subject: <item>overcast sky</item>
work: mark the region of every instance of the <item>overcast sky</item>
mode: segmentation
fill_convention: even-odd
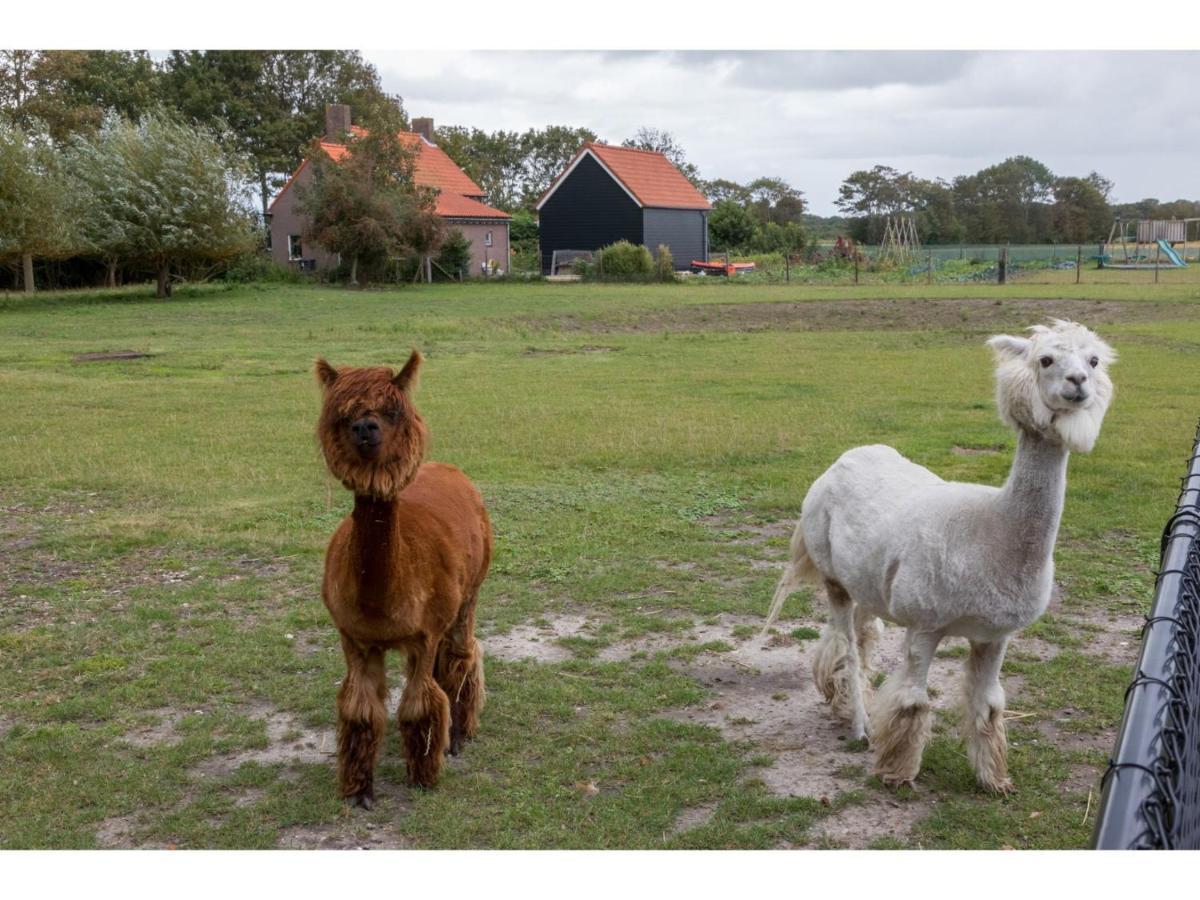
[[[746,181],[762,175],[781,176],[805,193],[814,214],[833,215],[838,186],[849,172],[881,163],[928,178],[968,174],[1018,153],[1033,156],[1061,175],[1084,175],[1094,169],[1115,182],[1114,199],[1123,202],[1147,197],[1200,199],[1200,52],[1071,51],[967,52],[887,51],[682,51],[642,52],[410,51],[363,51],[379,69],[385,90],[402,95],[410,116],[432,116],[436,123],[514,130],[558,124],[590,127],[604,140],[618,143],[643,125],[670,130],[705,177]]]

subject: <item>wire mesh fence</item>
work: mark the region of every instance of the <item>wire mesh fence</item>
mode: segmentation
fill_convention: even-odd
[[[898,253],[893,249],[858,244],[849,254],[841,247],[822,245],[802,256],[788,256],[782,253],[728,254],[731,262],[754,262],[753,272],[739,271],[734,279],[746,282],[825,285],[920,284],[990,284],[1013,283],[1038,284],[1200,284],[1200,246],[1178,246],[1174,257],[1158,252],[1137,258],[1133,267],[1114,268],[1127,263],[1120,250],[1095,244],[986,245],[970,244],[919,247],[914,252]],[[725,261],[725,253],[716,251],[710,258],[717,262]]]
[[[1198,431],[1177,508],[1164,529],[1160,569],[1153,603],[1143,631],[1142,649],[1134,679],[1127,691],[1125,711],[1113,758],[1105,774],[1094,842],[1097,849],[1200,849],[1200,427]]]

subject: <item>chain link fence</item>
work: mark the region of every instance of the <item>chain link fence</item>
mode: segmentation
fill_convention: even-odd
[[[1164,529],[1160,567],[1153,604],[1143,631],[1142,649],[1134,679],[1126,694],[1126,706],[1114,754],[1105,775],[1094,841],[1096,849],[1200,849],[1200,431],[1199,427],[1177,508]]]

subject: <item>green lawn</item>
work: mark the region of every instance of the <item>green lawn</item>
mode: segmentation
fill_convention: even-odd
[[[145,290],[0,297],[0,786],[0,847],[775,847],[779,846],[1076,847],[1086,844],[1137,641],[1137,618],[1149,604],[1160,526],[1172,510],[1200,408],[1200,283],[821,288],[704,283],[681,286],[478,284],[384,291],[286,287],[191,288],[158,302]],[[1005,664],[1016,795],[998,800],[976,790],[957,731],[954,689],[941,691],[939,723],[915,790],[887,791],[869,776],[869,753],[845,743],[804,670],[823,604],[797,595],[766,651],[756,636],[805,488],[844,448],[883,441],[947,477],[997,484],[1005,477],[1014,441],[994,414],[987,334],[1031,324],[1049,314],[1078,317],[1118,347],[1117,396],[1094,454],[1073,458],[1058,561],[1061,596]],[[323,546],[352,498],[325,474],[313,436],[319,398],[310,363],[402,363],[412,345],[428,356],[416,400],[432,432],[431,457],[461,466],[483,490],[496,528],[496,558],[479,604],[490,694],[480,735],[432,792],[406,789],[396,735],[388,735],[375,811],[349,813],[338,800],[330,751],[341,656],[318,591]],[[130,350],[147,357],[73,362],[79,354]],[[955,674],[961,651],[947,644],[937,664]]]

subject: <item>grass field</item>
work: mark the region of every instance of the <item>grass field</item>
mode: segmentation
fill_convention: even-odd
[[[657,286],[486,284],[361,292],[316,288],[193,288],[160,302],[142,290],[0,299],[0,847],[943,847],[1078,847],[1086,844],[1153,580],[1159,530],[1172,509],[1200,407],[1200,284],[1122,284],[823,288],[716,284]],[[824,614],[818,598],[797,595],[769,641],[756,638],[807,484],[847,447],[884,441],[948,478],[1001,484],[1015,443],[994,415],[987,337],[1052,315],[1079,318],[1118,347],[1117,396],[1094,454],[1073,457],[1058,560],[1059,591],[1048,615],[1014,643],[1005,670],[1015,795],[997,800],[974,787],[955,717],[962,645],[945,643],[933,672],[940,719],[915,789],[887,790],[871,777],[866,748],[849,745],[811,684],[807,659]],[[412,345],[428,355],[417,402],[432,432],[432,457],[459,465],[480,485],[494,520],[497,554],[479,606],[490,694],[480,734],[432,792],[407,789],[394,730],[388,736],[374,811],[349,813],[335,795],[332,728],[342,656],[318,593],[323,546],[352,498],[326,476],[313,437],[318,397],[310,362],[320,353],[337,363],[401,363]],[[900,650],[893,627],[875,664],[889,669]],[[147,354],[137,359],[75,359],[125,349]]]

